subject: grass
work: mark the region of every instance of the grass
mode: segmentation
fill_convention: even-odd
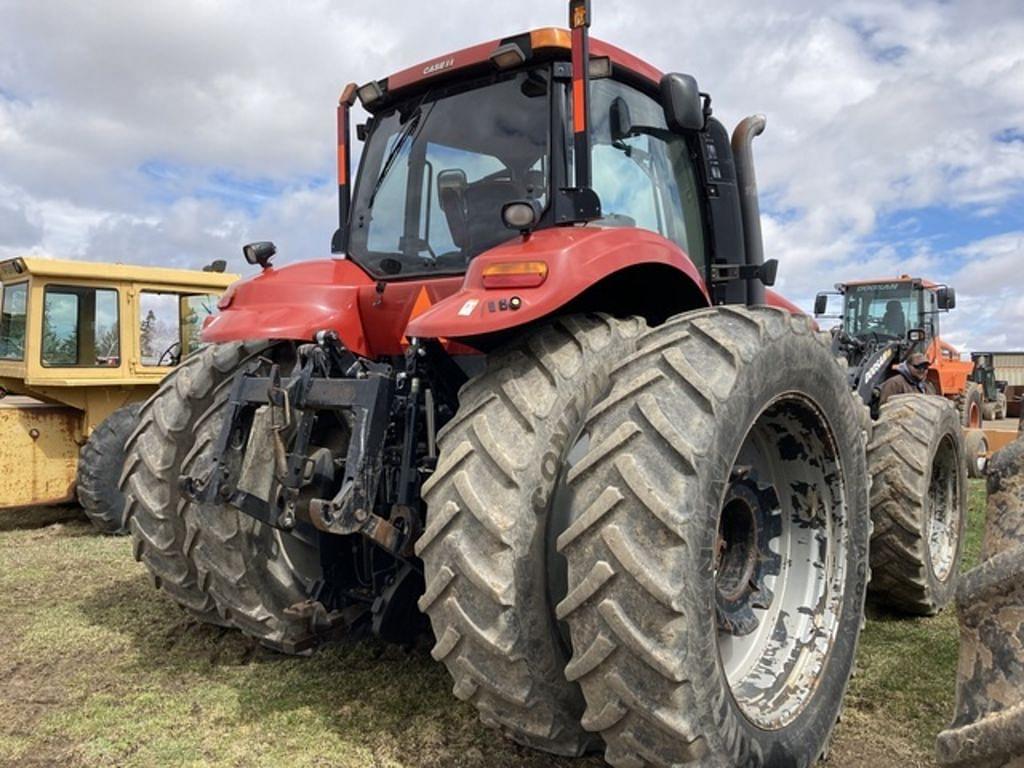
[[[296,768],[327,766],[433,767],[569,766],[591,768],[604,764],[597,759],[560,760],[517,747],[479,724],[473,709],[453,698],[447,673],[422,649],[407,651],[368,640],[332,643],[308,658],[287,658],[262,650],[236,633],[196,624],[152,588],[143,568],[131,559],[128,539],[97,537],[71,508],[3,518],[0,524],[0,764],[4,766],[288,766]],[[951,612],[932,619],[901,619],[872,610],[861,643],[858,673],[851,685],[830,764],[843,767],[930,766],[934,737],[952,715],[957,651],[956,618]],[[972,482],[966,567],[977,561],[984,509],[984,487]]]

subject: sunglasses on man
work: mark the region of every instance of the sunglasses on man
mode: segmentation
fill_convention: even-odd
[[[914,369],[919,371],[923,371],[929,369],[930,363],[926,361],[918,364],[911,365],[910,367]]]

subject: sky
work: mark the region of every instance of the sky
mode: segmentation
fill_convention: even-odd
[[[247,272],[239,247],[247,241],[273,239],[281,262],[326,257],[336,221],[335,104],[346,82],[362,83],[466,46],[543,26],[564,26],[568,12],[565,0],[482,3],[465,0],[353,2],[200,0],[103,1],[0,0],[0,258],[28,254],[91,260],[196,267],[224,257],[233,271]],[[942,318],[943,336],[964,349],[1024,349],[1024,51],[1024,4],[1016,0],[941,2],[775,0],[770,3],[718,0],[711,6],[689,0],[593,0],[594,35],[633,52],[664,71],[690,72],[712,96],[716,114],[728,127],[754,112],[766,114],[769,128],[754,144],[767,257],[780,259],[778,289],[810,312],[814,294],[844,280],[909,273],[952,285],[958,292],[958,308]]]

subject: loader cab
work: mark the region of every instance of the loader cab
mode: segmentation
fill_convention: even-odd
[[[88,400],[104,388],[127,389],[140,384],[153,387],[185,356],[197,348],[203,321],[215,311],[219,296],[237,276],[219,273],[25,257],[0,262],[0,386],[12,392],[89,410]],[[104,396],[104,400],[119,406],[118,397]]]

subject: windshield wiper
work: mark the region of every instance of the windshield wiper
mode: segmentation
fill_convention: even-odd
[[[414,135],[425,122],[422,110],[422,105],[429,93],[428,91],[423,97],[402,128],[395,142],[384,161],[369,198],[367,207],[372,208],[376,196],[390,172],[408,139]],[[433,104],[427,113],[433,110]]]

